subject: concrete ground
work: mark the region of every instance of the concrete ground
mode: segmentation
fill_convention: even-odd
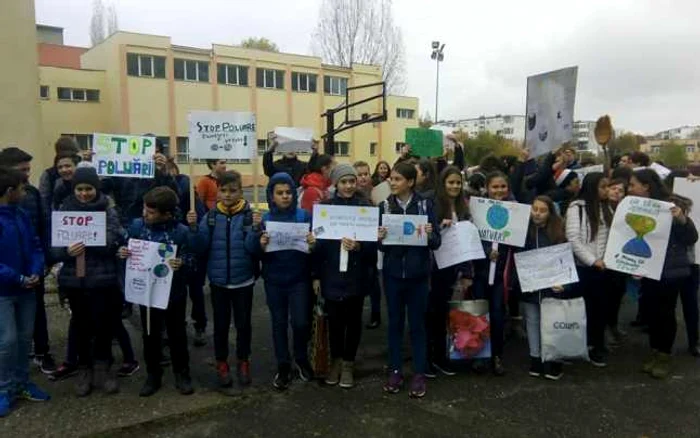
[[[288,436],[377,437],[417,436],[444,437],[464,436],[487,437],[700,437],[698,413],[700,409],[700,374],[697,361],[685,353],[685,336],[680,323],[673,377],[664,382],[655,381],[638,371],[646,353],[646,336],[631,328],[629,341],[611,354],[608,368],[598,369],[583,363],[566,366],[564,379],[556,383],[527,376],[528,360],[526,340],[514,339],[507,344],[505,361],[508,374],[502,378],[465,372],[457,376],[429,381],[426,399],[410,400],[405,391],[397,395],[385,395],[381,390],[386,352],[385,325],[379,330],[365,331],[358,357],[357,386],[351,390],[325,387],[319,384],[295,382],[288,392],[278,394],[270,385],[275,369],[268,316],[262,287],[257,285],[253,316],[253,386],[244,392],[221,393],[216,388],[210,323],[208,329],[209,344],[202,348],[190,347],[192,372],[197,392],[189,397],[179,395],[173,387],[171,374],[166,370],[163,389],[155,396],[146,399],[136,396],[146,376],[143,369],[131,378],[122,379],[122,389],[119,395],[107,396],[98,392],[84,399],[77,399],[73,394],[74,379],[53,383],[34,370],[33,379],[53,394],[53,401],[43,404],[20,403],[10,416],[0,421],[0,437],[65,437],[69,436],[150,437]],[[48,309],[53,354],[63,359],[69,313],[57,305],[56,295],[48,295]],[[142,359],[140,329],[136,315],[127,322],[138,357]],[[624,326],[633,317],[634,305],[626,304],[623,311]]]

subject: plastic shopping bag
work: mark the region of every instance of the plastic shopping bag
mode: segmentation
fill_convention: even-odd
[[[565,359],[581,359],[588,360],[586,314],[584,298],[579,298],[569,299],[544,298],[541,302],[541,352],[543,361],[555,361]]]

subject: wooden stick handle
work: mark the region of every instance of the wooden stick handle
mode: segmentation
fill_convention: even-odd
[[[86,275],[86,264],[85,253],[82,254],[76,257],[76,277],[79,278],[84,278]]]
[[[191,159],[189,159],[189,171],[190,179],[189,177],[190,185],[189,183],[190,199],[190,211],[194,211],[195,209],[195,197],[194,166]]]

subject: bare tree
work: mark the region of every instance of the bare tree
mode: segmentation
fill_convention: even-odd
[[[405,69],[404,46],[401,30],[393,21],[391,0],[323,0],[320,11],[319,20],[313,36],[313,50],[323,57],[325,62],[350,68],[354,62],[382,66],[383,78],[389,91],[393,93],[402,93],[405,87]]]
[[[102,0],[93,0],[93,8],[90,26],[90,38],[93,47],[105,39],[105,9]]]
[[[118,31],[118,18],[116,9],[115,4],[111,2],[107,10],[107,38]]]

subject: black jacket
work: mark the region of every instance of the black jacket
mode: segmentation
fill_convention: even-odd
[[[302,161],[295,157],[291,158],[282,157],[282,158],[273,162],[273,151],[266,151],[263,156],[263,169],[266,176],[270,178],[277,173],[285,173],[291,176],[296,186],[299,187],[301,179],[306,172],[308,166],[306,162]]]
[[[698,232],[692,220],[688,217],[685,224],[681,224],[678,220],[673,220],[669,241],[666,252],[666,256],[661,277],[663,279],[674,279],[688,277],[691,273],[691,262],[688,254],[689,250],[698,241]]]

